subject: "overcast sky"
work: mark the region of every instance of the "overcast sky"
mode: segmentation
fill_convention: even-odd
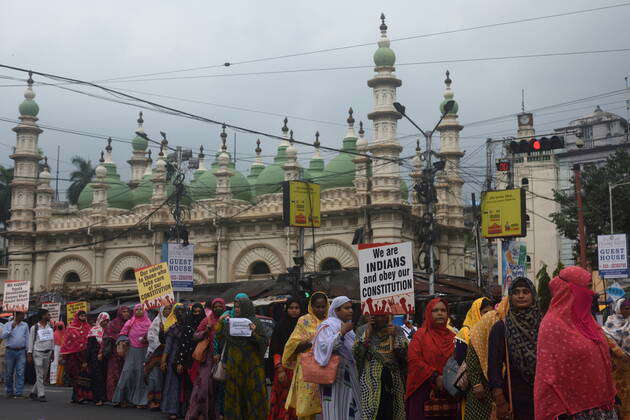
[[[45,1],[4,1],[0,6],[0,63],[86,80],[97,80],[211,65],[366,43],[371,45],[331,52],[157,76],[152,78],[246,73],[284,70],[373,65],[372,55],[376,47],[380,12],[385,13],[391,39],[617,4],[623,0],[597,2],[582,0],[528,1],[472,0],[434,1],[249,1],[217,2],[199,1],[171,2],[154,0],[125,2]],[[417,122],[428,129],[438,120],[445,70],[449,68],[463,126],[461,146],[467,153],[463,164],[468,192],[477,188],[468,175],[482,173],[484,138],[514,135],[515,117],[481,124],[470,123],[520,112],[522,87],[527,109],[534,109],[625,88],[624,77],[630,74],[630,52],[606,54],[401,66],[396,71],[403,84],[397,95]],[[354,107],[356,121],[365,120],[372,107],[372,94],[365,82],[373,76],[372,68],[361,69],[108,83],[108,87],[141,91],[138,96],[221,121],[279,134],[283,117],[268,114],[289,115],[289,125],[298,139],[312,141],[317,129],[325,146],[341,146],[348,106]],[[630,6],[596,12],[417,39],[392,42],[398,63],[628,48]],[[132,139],[139,107],[108,102],[52,87],[36,86],[42,124]],[[145,130],[157,139],[161,130],[167,132],[170,144],[216,151],[219,141],[219,127],[151,111],[145,111]],[[105,141],[47,130],[40,137],[40,145],[53,161],[61,144],[61,177],[67,177],[72,168],[69,162],[74,154],[96,161]],[[591,111],[597,105],[625,116],[624,94],[544,110],[535,115],[537,132],[547,132]],[[15,119],[25,87],[0,87],[0,117]],[[248,172],[257,136],[236,133],[240,171]],[[11,164],[7,145],[16,143],[11,123],[0,122],[0,149],[5,151],[0,164]],[[127,177],[131,145],[114,142],[114,158],[123,177]],[[278,140],[261,138],[264,156],[274,155]],[[146,92],[216,104],[210,105],[149,96]],[[403,138],[404,156],[413,153],[415,139]],[[414,128],[401,119],[398,134],[414,134]],[[26,77],[21,73],[0,69],[0,76]],[[305,165],[313,150],[302,148],[300,157]],[[9,79],[0,79],[0,86],[20,83]],[[245,108],[262,113],[231,109],[217,105]],[[233,146],[233,132],[229,134],[230,151]],[[291,116],[322,121],[297,120]],[[36,76],[36,81],[51,81]]]

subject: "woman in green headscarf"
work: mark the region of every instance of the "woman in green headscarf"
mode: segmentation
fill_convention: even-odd
[[[246,297],[236,299],[234,306],[234,315],[227,315],[218,326],[217,337],[220,341],[225,340],[226,346],[224,360],[226,364],[226,370],[224,420],[258,420],[267,418],[267,396],[264,366],[264,356],[268,343],[261,323],[255,316],[254,306],[251,300]],[[237,318],[247,318],[250,322],[251,336],[234,336],[230,334],[230,317]]]

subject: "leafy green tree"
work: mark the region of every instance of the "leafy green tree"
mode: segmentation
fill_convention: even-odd
[[[538,286],[538,295],[539,305],[541,310],[544,315],[548,309],[551,299],[551,293],[549,287],[550,277],[547,271],[547,265],[543,263],[543,265],[536,274],[536,278]]]
[[[94,175],[95,168],[92,165],[91,160],[86,160],[79,156],[72,157],[72,163],[77,168],[70,174],[70,181],[71,183],[67,191],[67,197],[70,204],[76,205],[78,201],[80,193],[88,183],[90,183]]]
[[[630,181],[630,153],[620,150],[608,158],[605,164],[600,166],[592,165],[587,165],[582,168],[582,184],[583,208],[587,250],[587,257],[592,267],[597,267],[597,235],[610,234],[610,216],[608,184]],[[560,205],[560,212],[550,214],[559,231],[566,237],[574,240],[578,240],[577,205],[574,187],[569,191],[554,191],[554,198]],[[613,191],[613,213],[615,233],[625,232],[630,233],[630,185],[616,187]],[[577,244],[573,253],[578,254]]]
[[[0,223],[6,227],[6,225],[10,217],[11,197],[11,182],[13,179],[13,168],[6,168],[0,165]]]

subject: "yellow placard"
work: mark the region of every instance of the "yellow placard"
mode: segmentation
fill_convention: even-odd
[[[85,301],[78,302],[71,302],[66,304],[67,318],[67,322],[68,324],[72,322],[74,318],[76,313],[80,311],[89,312],[90,308],[89,302]]]
[[[515,189],[483,192],[481,199],[481,218],[482,236],[486,238],[521,237],[526,236],[525,213],[525,203],[524,190],[520,189]]]
[[[175,302],[171,280],[169,272],[168,263],[164,262],[163,263],[152,265],[135,270],[135,274],[140,300],[145,310],[157,308],[171,304]]]
[[[286,181],[283,185],[283,198],[284,210],[283,215],[285,226],[304,227],[321,227],[321,214],[320,185],[304,181]]]

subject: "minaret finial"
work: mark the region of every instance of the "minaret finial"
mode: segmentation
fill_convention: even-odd
[[[444,82],[445,82],[447,89],[450,89],[450,87],[452,83],[452,81],[450,77],[450,72],[448,69],[446,72],[446,78]]]
[[[350,126],[352,127],[355,121],[353,117],[353,110],[351,106],[348,111],[349,117],[348,115],[347,121],[349,125]]]
[[[165,132],[161,131],[160,130],[160,134],[162,138],[161,144],[165,150],[167,148],[168,144],[167,136]]]
[[[101,153],[99,161],[101,164],[105,162],[104,155],[104,151],[101,151]]]
[[[385,22],[385,16],[382,12],[380,17],[382,24],[381,22],[380,29],[382,31],[386,31],[388,27],[387,26]]]
[[[525,112],[525,98],[524,89],[521,90],[522,97],[521,108],[522,112]]]
[[[289,140],[292,145],[294,141],[293,135],[294,136],[293,130],[290,130],[289,135]]]
[[[34,83],[34,81],[32,77],[33,74],[32,71],[29,71],[28,74],[29,76],[27,80],[27,83],[29,87],[33,87],[32,86]]]
[[[142,127],[143,122],[144,124],[143,116],[143,112],[141,111],[139,111],[139,119],[138,117],[137,122],[140,128],[141,127]]]
[[[288,121],[288,119],[286,116],[283,121],[284,124],[282,128],[282,132],[286,134],[288,131],[289,130],[287,125]]]
[[[260,139],[257,139],[256,143],[257,147],[256,146],[255,152],[258,158],[259,157],[262,151],[262,150],[260,146],[261,142]]]
[[[222,124],[222,131],[220,135],[222,143],[221,149],[223,153],[227,151],[226,139],[227,141],[226,125],[224,124]]]
[[[204,153],[204,149],[203,145],[200,145],[198,157],[200,159],[204,159],[205,157]]]
[[[160,159],[161,158],[164,156],[164,146],[163,141],[160,145],[160,150],[158,155]]]
[[[360,121],[359,126],[360,127],[359,131],[359,135],[362,137],[364,136],[365,132],[363,127],[363,123],[364,122]]]
[[[420,145],[420,137],[417,137],[416,144],[416,149],[415,149],[418,154],[421,150]]]
[[[319,139],[320,135],[319,131],[316,131],[315,136],[315,138],[314,147],[318,149],[320,148],[320,141]]]
[[[147,161],[148,160],[150,162],[152,162],[152,152],[150,148],[147,153],[148,153]]]
[[[105,150],[109,153],[113,152],[112,151],[112,148],[111,143],[112,145],[112,141],[111,137],[108,137],[106,149]]]

